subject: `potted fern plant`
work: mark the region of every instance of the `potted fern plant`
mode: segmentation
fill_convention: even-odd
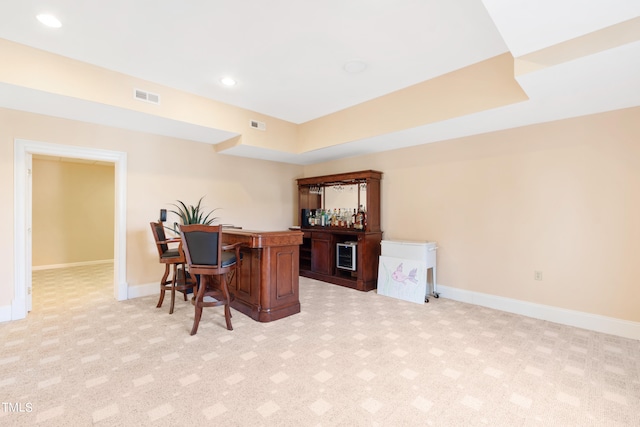
[[[169,210],[181,219],[181,225],[198,224],[210,225],[220,218],[213,216],[217,208],[206,213],[202,205],[203,195],[196,205],[186,205],[183,201],[178,200],[172,205],[176,207],[176,210]],[[179,234],[179,230],[178,223],[176,222],[172,231],[177,234]]]

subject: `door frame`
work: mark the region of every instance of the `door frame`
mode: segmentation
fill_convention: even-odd
[[[31,158],[33,154],[101,161],[114,163],[115,168],[114,239],[114,296],[116,300],[128,300],[128,285],[126,281],[126,202],[127,154],[123,152],[92,148],[72,146],[21,139],[14,139],[14,296],[12,301],[11,320],[15,320],[25,318],[29,310],[31,295],[27,289],[31,282],[32,268],[30,261],[32,252],[30,222],[32,207],[32,201],[28,191]]]

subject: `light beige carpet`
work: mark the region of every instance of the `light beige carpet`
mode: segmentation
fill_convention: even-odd
[[[419,305],[302,278],[300,282],[302,313],[272,323],[258,323],[234,310],[233,331],[226,331],[221,308],[206,309],[197,336],[190,337],[194,308],[180,299],[172,316],[168,314],[169,305],[156,309],[157,295],[117,303],[113,298],[111,267],[93,266],[34,272],[33,310],[25,320],[0,324],[1,347],[0,364],[0,426],[83,426],[87,425],[124,426],[158,425],[165,426],[552,426],[640,426],[640,342],[523,317],[441,298]]]

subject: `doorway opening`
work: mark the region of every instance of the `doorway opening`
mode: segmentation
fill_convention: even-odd
[[[32,156],[35,154],[107,162],[114,164],[115,185],[114,216],[114,254],[113,277],[113,295],[116,300],[126,300],[128,296],[128,286],[126,280],[126,153],[122,152],[91,148],[79,147],[16,139],[14,146],[14,208],[15,212],[14,231],[14,297],[12,301],[11,320],[24,319],[31,307],[32,258],[31,235],[32,201],[31,196],[31,176]]]

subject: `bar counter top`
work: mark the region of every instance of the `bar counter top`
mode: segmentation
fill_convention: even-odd
[[[225,228],[223,231],[223,240],[227,243],[231,244],[240,241],[246,243],[252,248],[261,248],[279,246],[288,246],[292,244],[301,244],[303,233],[298,230],[264,231]]]

